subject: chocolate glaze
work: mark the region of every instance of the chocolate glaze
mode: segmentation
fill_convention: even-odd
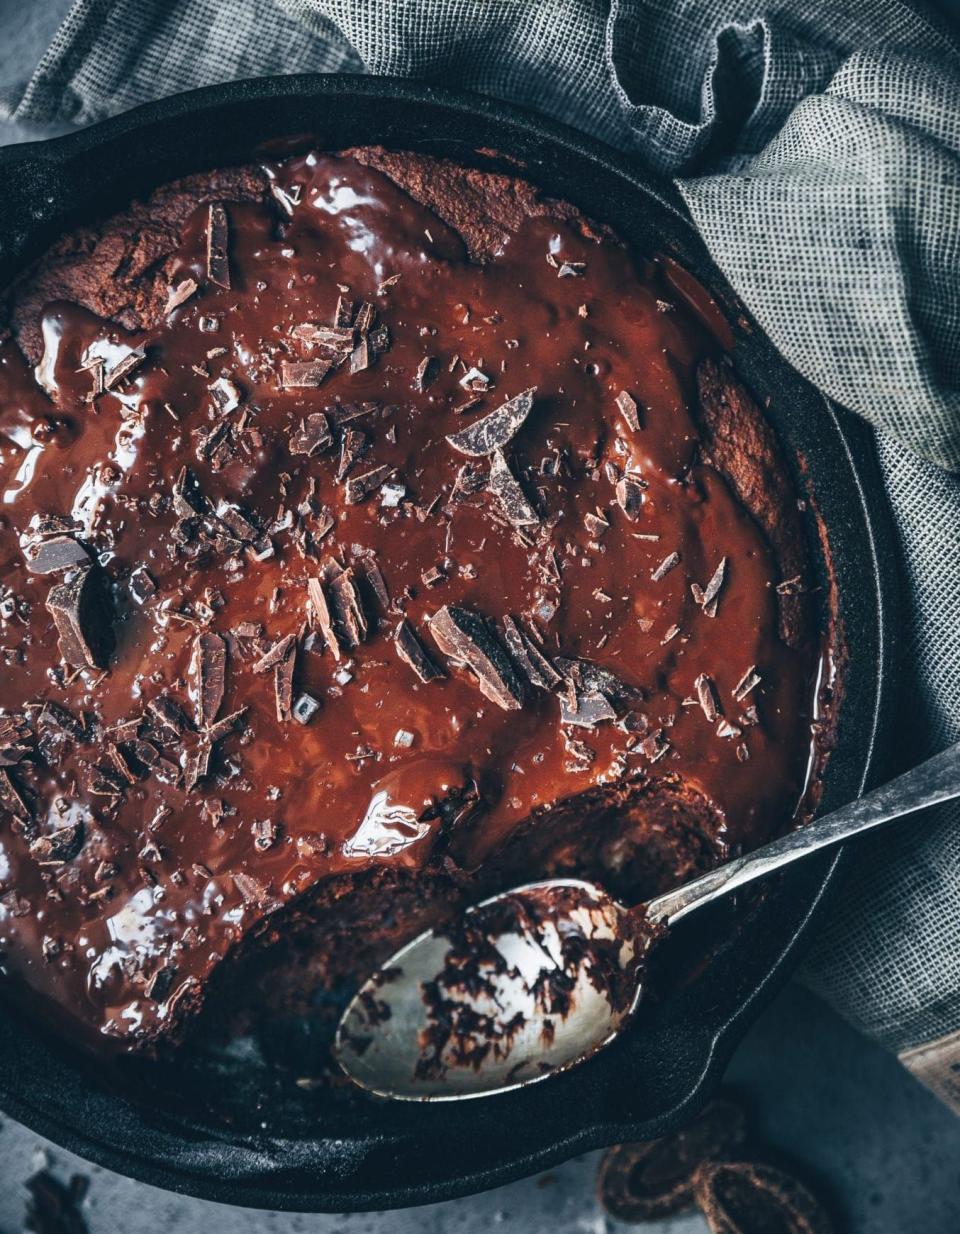
[[[58,255],[11,293],[12,334],[0,343],[0,552],[3,667],[0,712],[18,730],[0,757],[0,941],[4,970],[96,1032],[133,1049],[167,1034],[200,1002],[209,975],[243,937],[324,886],[389,865],[426,877],[437,860],[476,871],[581,793],[649,794],[660,777],[712,812],[717,853],[753,845],[792,816],[805,785],[818,648],[804,627],[800,550],[792,492],[765,439],[762,459],[716,449],[717,391],[726,389],[714,308],[658,261],[636,259],[565,206],[539,203],[521,180],[510,184],[509,228],[465,224],[481,196],[474,175],[441,165],[432,199],[430,160],[363,152],[355,159],[311,155],[240,173],[212,210],[209,183],[198,186],[179,236],[105,229],[66,264]],[[106,668],[64,662],[48,594],[77,568],[94,570],[110,602],[95,615],[117,638]],[[533,387],[532,409],[497,453],[470,458],[446,439]],[[94,564],[41,575],[27,559],[54,533],[85,545]],[[466,611],[490,643],[461,657],[429,627],[439,610]],[[155,290],[137,312],[120,311],[117,286],[146,269]],[[26,306],[57,287],[127,324],[61,300],[45,306],[40,337]],[[394,640],[404,619],[439,673],[419,673]],[[529,663],[564,664],[559,686],[531,682]],[[753,665],[761,682],[739,700],[733,692]],[[753,433],[763,419],[741,399],[736,408]],[[700,702],[704,674],[718,702],[715,717]],[[484,662],[499,664],[499,685],[474,674]],[[773,488],[745,483],[761,464]],[[118,234],[124,258],[104,259]],[[87,295],[83,260],[98,276]],[[708,586],[725,560],[717,595]]]

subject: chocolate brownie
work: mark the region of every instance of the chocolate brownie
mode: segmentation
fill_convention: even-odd
[[[798,816],[815,748],[814,698],[823,645],[805,608],[809,569],[795,493],[772,430],[731,368],[715,305],[667,259],[631,253],[613,234],[519,178],[404,153],[365,149],[196,175],[165,187],[108,221],[64,237],[6,293],[0,353],[0,641],[0,946],[4,973],[80,1029],[132,1051],[176,1041],[249,955],[268,945],[310,939],[296,980],[349,984],[417,930],[491,887],[556,871],[592,874],[623,896],[648,895],[760,841]]]

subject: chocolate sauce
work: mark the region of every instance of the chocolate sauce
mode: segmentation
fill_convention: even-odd
[[[271,166],[272,192],[264,201],[197,206],[169,263],[169,311],[149,330],[133,333],[66,302],[50,304],[43,318],[44,354],[34,374],[11,339],[0,344],[0,632],[4,664],[0,690],[0,941],[3,969],[98,1033],[133,1047],[164,1033],[238,939],[329,876],[390,862],[421,870],[439,844],[466,870],[483,865],[531,815],[586,789],[632,777],[677,776],[716,805],[729,849],[755,844],[794,811],[807,766],[816,650],[788,648],[778,637],[779,570],[762,532],[720,474],[699,460],[696,366],[721,354],[715,330],[657,261],[641,261],[572,221],[530,217],[485,265],[470,261],[462,237],[382,175],[348,159],[308,155]],[[491,415],[491,429],[466,436],[470,425]],[[696,684],[710,679],[710,716]]]

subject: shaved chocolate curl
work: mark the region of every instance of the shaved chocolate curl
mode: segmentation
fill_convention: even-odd
[[[226,643],[221,636],[211,631],[198,634],[194,641],[191,662],[191,672],[195,702],[197,723],[199,727],[206,728],[216,719],[222,705],[225,691],[227,652]]]

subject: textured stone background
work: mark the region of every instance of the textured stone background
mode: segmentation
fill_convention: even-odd
[[[789,987],[764,1014],[735,1057],[728,1076],[729,1086],[747,1101],[756,1129],[779,1151],[797,1159],[838,1206],[849,1234],[955,1234],[960,1228],[960,1123],[902,1071],[895,1060],[855,1034],[813,997],[797,987]],[[257,1213],[171,1195],[90,1166],[51,1145],[10,1119],[0,1122],[0,1234],[15,1234],[22,1229],[27,1195],[23,1184],[38,1164],[48,1164],[64,1180],[74,1171],[90,1176],[90,1189],[82,1211],[92,1234],[259,1234],[490,1234],[502,1227],[504,1234],[606,1234],[618,1228],[599,1209],[593,1196],[597,1155],[580,1158],[537,1179],[528,1180],[476,1197],[399,1213],[339,1217]],[[67,0],[0,0],[0,88],[25,78],[69,5]],[[689,1216],[644,1227],[653,1234],[701,1234],[707,1228],[697,1216]],[[0,144],[52,135],[0,125]],[[945,7],[960,15],[960,0],[942,0]]]

